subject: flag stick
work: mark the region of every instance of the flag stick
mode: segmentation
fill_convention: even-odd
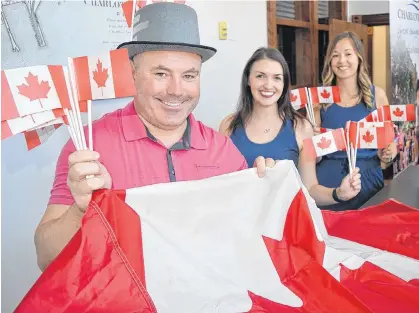
[[[131,37],[133,41],[134,31],[134,20],[136,8],[136,0],[133,0],[132,18],[132,24],[131,22],[132,31],[132,35]]]
[[[80,138],[77,130],[78,128],[75,118],[74,114],[74,110],[69,110],[68,121],[69,119],[69,127],[73,133],[74,141],[73,141],[75,146],[78,151],[82,150],[81,138]],[[71,137],[71,132],[70,135]]]
[[[75,117],[77,125],[78,132],[81,138],[81,143],[84,150],[86,150],[87,149],[85,136],[83,128],[82,120],[81,119],[79,103],[78,92],[75,76],[73,59],[69,57],[68,59],[69,67],[69,71],[70,81],[72,85],[72,90],[73,96],[75,100]]]
[[[346,125],[347,126],[345,130],[346,140],[346,147],[348,160],[349,168],[350,175],[352,176],[352,169],[351,154],[350,150],[349,135],[349,129],[348,125],[350,125],[350,121],[348,121]]]
[[[70,78],[70,72],[69,68],[66,68],[64,72],[66,80],[67,88],[69,92],[69,96],[71,108],[71,110],[68,110],[68,118],[69,126],[72,128],[74,137],[73,142],[77,150],[81,150],[82,149],[81,138],[77,130],[77,125],[73,115],[76,106],[73,91],[73,86],[72,82]]]
[[[353,162],[354,162],[354,169],[356,166],[356,162],[357,154],[359,139],[359,123],[356,123],[357,126],[356,133],[355,150]]]
[[[88,122],[88,126],[89,144],[89,149],[93,151],[93,143],[92,126],[92,104],[91,106],[92,100],[88,100],[87,103]]]
[[[314,111],[312,106],[311,97],[311,96],[307,87],[305,87],[305,89],[307,97],[308,102],[306,106],[306,108],[307,114],[311,123],[315,126],[316,126],[315,120],[314,117]]]

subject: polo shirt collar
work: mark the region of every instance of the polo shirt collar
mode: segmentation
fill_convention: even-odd
[[[156,141],[156,138],[152,135],[144,124],[139,117],[135,109],[134,103],[132,100],[126,107],[122,109],[121,118],[123,134],[127,142],[139,140],[146,138]],[[198,122],[197,122],[192,114],[190,114],[187,121],[187,125],[186,129],[182,138],[182,142],[185,149],[189,149],[189,147],[202,150],[208,148],[207,139],[203,136],[203,132],[202,125]]]

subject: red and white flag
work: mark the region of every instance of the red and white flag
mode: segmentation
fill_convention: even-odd
[[[67,86],[68,73],[66,68],[62,66],[45,66],[36,66],[5,70],[1,71],[1,120],[3,121],[17,118],[32,114],[59,108],[71,108],[69,93]]]
[[[333,131],[333,129],[320,127],[320,133],[325,133],[331,131]]]
[[[132,24],[133,4],[133,0],[124,1],[121,5],[123,12],[123,14],[126,20],[128,27],[131,28]],[[185,4],[185,0],[137,0],[136,3],[136,11],[141,8],[147,5],[152,3],[165,2],[172,2],[181,4]]]
[[[315,158],[333,153],[337,151],[341,151],[346,149],[346,144],[343,128],[328,131],[304,140],[303,142],[304,152],[311,158]]]
[[[411,121],[415,121],[416,116],[415,115],[415,104],[408,104],[406,105],[390,105],[382,106],[369,114],[363,121],[372,122],[376,122],[391,121],[396,122]]]
[[[389,121],[384,122],[378,122],[374,123],[364,122],[351,122],[349,128],[349,135],[350,141],[354,147],[362,149],[381,149],[386,148],[389,144],[393,142],[395,135],[394,130],[393,123]],[[357,123],[359,126],[359,131],[358,146],[356,147]]]
[[[106,99],[129,97],[135,95],[136,91],[133,79],[127,49],[119,49],[97,56],[87,56],[72,58],[73,62],[76,81],[78,92],[79,101],[89,100]]]
[[[2,131],[1,136],[1,140],[5,139],[12,136],[23,132],[29,130],[44,126],[45,123],[51,122],[65,115],[65,109],[55,109],[46,111],[24,116],[4,121],[1,122],[1,129]]]
[[[309,93],[312,104],[329,103],[338,103],[341,101],[339,87],[335,86],[327,86],[323,87],[313,87],[309,88]]]
[[[307,92],[306,93],[306,88],[297,88],[299,89],[294,89],[290,91],[290,100],[292,107],[296,110],[298,110],[305,107],[307,105],[308,101]]]
[[[16,309],[15,313],[113,312],[208,313],[217,311],[226,313],[319,312],[325,313],[348,312],[354,313],[415,312],[419,311],[419,285],[415,282],[419,277],[418,252],[419,248],[417,223],[419,211],[395,204],[391,208],[395,216],[400,215],[403,219],[386,218],[387,224],[380,219],[382,227],[376,234],[365,221],[361,230],[353,226],[353,219],[345,217],[345,212],[332,212],[327,220],[330,227],[338,224],[349,233],[340,233],[340,238],[328,235],[322,214],[302,184],[297,170],[291,161],[279,161],[274,168],[268,168],[265,179],[258,178],[255,169],[251,169],[198,181],[180,182],[173,184],[161,184],[126,190],[101,190],[94,193],[93,199],[83,219],[81,228],[54,261],[48,266]],[[354,231],[360,233],[365,228],[369,236],[353,241],[345,239]],[[359,212],[359,221],[366,215],[372,226],[377,224],[366,209]]]
[[[408,105],[390,105],[389,108],[390,106],[391,121],[401,121],[399,122],[406,121],[415,121],[416,116],[415,115],[415,105],[411,104],[406,104]]]
[[[57,129],[63,124],[61,123],[57,123],[53,124],[38,128],[34,130],[26,131],[24,133],[25,139],[27,146],[28,151],[29,151],[39,146],[43,143],[47,141],[49,138],[54,132]]]

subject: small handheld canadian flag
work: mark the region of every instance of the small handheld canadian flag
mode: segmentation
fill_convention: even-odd
[[[47,111],[35,113],[31,115],[26,115],[26,116],[8,120],[1,122],[1,131],[2,129],[1,138],[2,140],[25,131],[39,127],[50,121],[61,117],[65,115],[65,109],[55,109]]]
[[[368,149],[382,149],[386,148],[389,144],[393,142],[395,136],[394,131],[393,123],[389,121],[376,123],[362,122],[351,122],[349,128],[349,140],[355,148]],[[359,136],[357,141],[357,124],[359,128]],[[358,142],[357,146],[354,145]]]
[[[71,108],[66,78],[67,72],[67,68],[53,65],[49,66],[43,65],[5,70],[1,71],[1,120],[3,121],[17,118],[32,114],[59,108]]]
[[[405,105],[390,105],[382,106],[372,112],[364,119],[361,121],[370,122],[375,122],[392,121],[397,122],[410,121],[414,121],[416,116],[415,115],[415,106],[412,104]]]
[[[297,88],[299,89],[294,89],[290,91],[290,100],[292,107],[296,110],[298,110],[305,107],[307,105],[308,101],[307,92],[306,88]]]
[[[130,28],[132,27],[133,15],[134,7],[135,5],[135,11],[136,11],[146,5],[153,3],[162,2],[162,0],[130,0],[123,2],[121,6],[123,11],[123,14],[126,20],[129,29]],[[165,0],[165,2],[171,2],[183,4],[185,3],[185,0]]]
[[[333,153],[337,151],[341,151],[346,149],[346,145],[343,128],[341,128],[334,130],[330,131],[308,138],[303,141],[304,151],[309,158],[315,158],[319,157]]]
[[[313,87],[309,88],[309,94],[312,104],[329,103],[337,103],[341,101],[339,87],[335,86],[327,86],[323,87]]]
[[[24,132],[25,140],[27,145],[28,151],[33,149],[37,147],[48,140],[48,138],[52,135],[55,130],[59,128],[62,124],[57,123],[59,124],[54,124],[35,129],[30,131],[26,131]]]
[[[128,97],[135,95],[136,91],[131,71],[127,49],[117,49],[99,56],[87,56],[72,58],[74,66],[74,72],[78,94],[78,101],[88,100],[105,99]]]

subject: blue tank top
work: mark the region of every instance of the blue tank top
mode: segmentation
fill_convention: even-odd
[[[349,121],[359,121],[364,118],[372,112],[376,108],[375,93],[375,86],[373,85],[371,89],[373,97],[373,108],[368,108],[365,103],[361,101],[361,102],[356,105],[352,107],[343,107],[338,105],[334,103],[327,108],[328,109],[321,108],[320,112],[321,122],[321,126],[325,128],[335,129],[340,128],[345,128],[346,122]],[[377,154],[377,149],[358,149],[357,158],[374,158]],[[326,156],[326,158],[335,159],[347,158],[347,154],[346,151],[338,151]]]
[[[245,158],[249,167],[253,167],[254,161],[258,156],[262,156],[266,158],[271,158],[275,160],[283,160],[285,159],[293,161],[296,167],[298,166],[299,148],[296,139],[293,123],[289,120],[285,120],[280,130],[275,138],[270,142],[262,144],[254,143],[248,138],[244,127],[239,127],[232,133],[230,137],[235,145]]]

